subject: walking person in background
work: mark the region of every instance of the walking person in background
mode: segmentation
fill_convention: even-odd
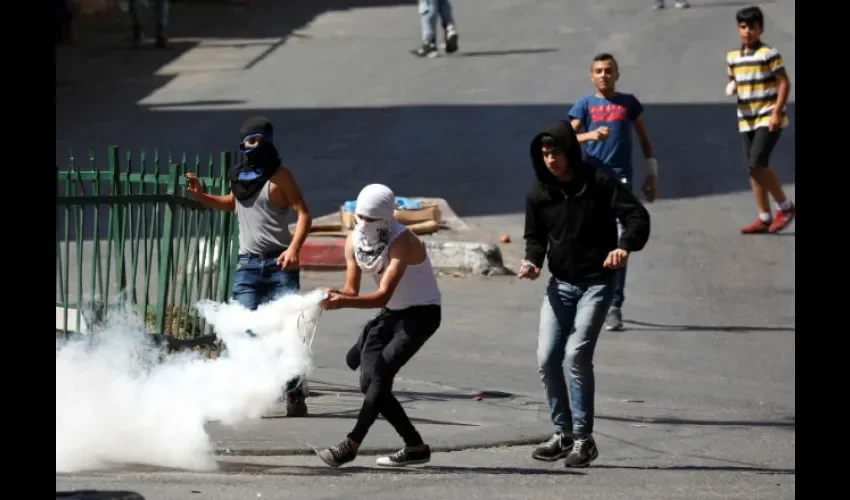
[[[233,278],[233,298],[249,310],[256,310],[260,305],[300,290],[299,254],[312,223],[311,214],[291,171],[284,167],[273,141],[273,125],[264,117],[251,117],[246,120],[240,132],[240,149],[245,152],[247,160],[231,171],[231,194],[220,196],[205,194],[196,173],[187,173],[188,184],[187,191],[191,197],[208,207],[228,212],[236,211],[239,228],[239,248],[238,265]],[[286,390],[287,416],[302,417],[308,415],[302,378],[288,382]],[[291,234],[288,224],[290,209],[298,215],[295,235]]]
[[[795,204],[786,195],[776,171],[770,164],[770,156],[788,122],[786,110],[791,84],[782,56],[777,49],[762,42],[761,38],[764,28],[763,12],[757,7],[747,7],[737,12],[736,17],[738,33],[742,43],[739,47],[728,52],[726,56],[728,79],[726,91],[728,96],[736,95],[738,129],[743,139],[750,183],[759,217],[752,223],[741,229],[742,234],[777,233],[785,229],[795,217]],[[771,213],[769,196],[773,198],[777,207],[775,218]]]
[[[630,255],[644,248],[650,233],[649,214],[636,197],[607,169],[590,165],[582,160],[581,147],[569,122],[559,121],[548,126],[532,140],[530,148],[535,179],[526,199],[525,228],[526,253],[518,278],[534,280],[538,278],[546,257],[551,277],[545,290],[540,313],[537,354],[538,366],[555,431],[551,439],[533,451],[532,458],[551,462],[565,456],[566,467],[586,467],[599,456],[594,438],[595,384],[593,361],[595,347],[613,295],[616,270],[626,265]],[[569,378],[569,393],[564,375],[565,356]],[[624,230],[618,238],[617,220],[623,221]]]
[[[148,5],[153,4],[155,27],[155,48],[166,48],[167,42],[165,34],[168,18],[168,0],[148,0]],[[143,35],[143,29],[141,19],[139,12],[140,8],[139,4],[142,0],[128,0],[128,13],[131,21],[133,42],[136,47],[141,46]]]
[[[648,203],[654,201],[657,195],[658,166],[650,139],[642,118],[643,104],[632,94],[616,92],[616,83],[620,77],[618,63],[611,54],[603,53],[596,55],[591,64],[591,79],[597,91],[579,99],[568,113],[573,130],[578,134],[578,141],[586,146],[586,163],[607,169],[629,190],[633,190],[632,141],[632,129],[636,133],[645,161],[645,174],[642,189]],[[623,329],[622,309],[625,299],[626,265],[618,269],[612,304],[606,319],[606,328],[609,332]],[[621,223],[618,228],[622,233],[623,227]],[[586,133],[578,133],[583,129]]]
[[[674,8],[683,9],[690,8],[690,4],[689,4],[688,0],[676,0],[674,4]],[[653,0],[652,6],[653,10],[660,10],[665,8],[665,4],[664,0]]]
[[[445,50],[448,55],[458,50],[458,36],[452,11],[450,0],[419,0],[419,10],[421,25],[422,45],[412,52],[419,57],[433,58],[438,56],[437,39],[437,21],[439,17],[445,32]]]

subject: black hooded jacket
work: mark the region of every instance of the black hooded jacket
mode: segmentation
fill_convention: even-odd
[[[525,222],[526,259],[539,268],[543,265],[544,257],[548,257],[550,273],[558,279],[569,282],[609,278],[614,271],[603,267],[607,254],[618,247],[632,253],[641,250],[647,242],[650,232],[650,219],[647,211],[636,197],[607,170],[588,165],[583,161],[581,147],[569,123],[565,121],[556,121],[543,129],[531,142],[530,153],[536,178],[527,196]],[[542,135],[550,135],[565,153],[569,168],[576,174],[570,182],[559,182],[548,170],[543,160],[541,141]],[[618,242],[617,218],[624,224],[624,231]]]

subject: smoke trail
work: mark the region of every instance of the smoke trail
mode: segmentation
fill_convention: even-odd
[[[143,324],[131,313],[112,314],[100,331],[96,345],[83,341],[70,342],[56,349],[56,472],[72,472],[123,463],[145,464],[199,470],[215,468],[212,445],[204,427],[204,422],[217,421],[229,425],[260,417],[275,403],[288,379],[312,371],[310,348],[303,341],[305,322],[315,324],[324,292],[317,290],[305,295],[290,295],[250,311],[237,304],[226,304],[203,301],[198,304],[198,310],[228,347],[227,355],[214,360],[205,359],[196,353],[174,354],[161,363],[158,359],[162,353],[148,342]],[[258,335],[253,338],[245,334],[246,328]]]

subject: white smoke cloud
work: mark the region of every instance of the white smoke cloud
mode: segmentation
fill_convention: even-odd
[[[98,342],[92,346],[88,341],[75,341],[56,347],[56,472],[74,472],[116,464],[145,464],[194,470],[215,469],[214,448],[204,428],[206,422],[217,421],[229,426],[260,417],[279,399],[286,381],[313,370],[311,351],[304,338],[309,342],[320,313],[318,304],[325,295],[321,290],[303,295],[290,295],[250,311],[235,303],[228,304],[203,301],[198,304],[198,310],[228,347],[227,355],[211,361],[195,353],[172,355],[160,362],[160,351],[148,343],[143,323],[131,313],[112,314],[98,334]],[[257,334],[253,338],[246,335],[246,328]]]

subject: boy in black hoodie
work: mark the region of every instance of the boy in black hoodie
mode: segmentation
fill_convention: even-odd
[[[565,456],[566,467],[587,467],[599,454],[592,435],[594,419],[594,377],[592,361],[596,343],[612,300],[616,270],[626,265],[630,254],[645,247],[650,231],[649,214],[637,198],[605,169],[591,166],[583,162],[580,145],[569,122],[557,121],[544,128],[531,142],[530,151],[536,178],[527,196],[525,226],[526,255],[519,275],[520,279],[536,279],[540,274],[544,259],[548,256],[550,276],[541,309],[538,339],[538,364],[555,430],[554,437],[533,451],[532,457],[539,460],[553,461]],[[569,373],[569,399],[563,368],[565,354]],[[617,219],[623,222],[624,230],[618,241]]]

